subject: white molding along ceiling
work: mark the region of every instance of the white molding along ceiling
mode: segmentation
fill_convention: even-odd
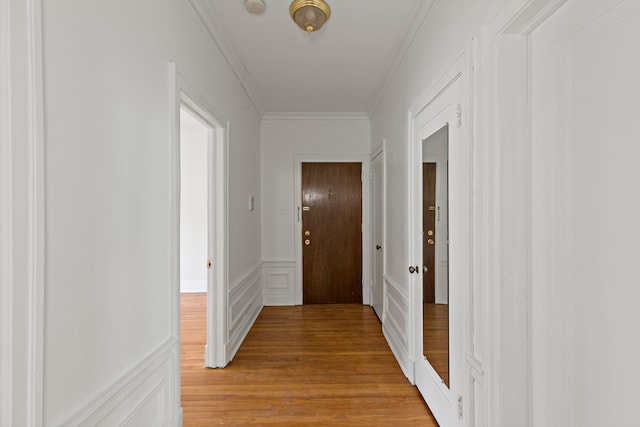
[[[258,114],[299,112],[324,113],[358,113],[371,115],[415,36],[416,32],[431,8],[432,0],[407,0],[396,2],[381,0],[328,1],[332,11],[331,18],[321,30],[308,35],[299,29],[289,16],[289,0],[267,0],[265,12],[257,15],[248,13],[242,0],[189,0],[215,43],[220,49],[251,101]]]

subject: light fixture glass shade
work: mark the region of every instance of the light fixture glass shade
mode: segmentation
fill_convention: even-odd
[[[329,18],[331,13],[329,6],[324,0],[294,0],[290,6],[290,14],[292,18],[300,28],[310,33],[319,30],[326,22]]]

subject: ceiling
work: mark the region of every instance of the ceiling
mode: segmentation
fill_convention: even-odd
[[[432,0],[327,0],[332,10],[331,18],[320,31],[309,34],[298,28],[289,15],[290,0],[265,0],[267,10],[261,15],[252,15],[244,8],[244,0],[190,0],[198,14],[241,82],[259,114],[272,113],[351,113],[370,114],[374,109],[380,96],[429,9]]]

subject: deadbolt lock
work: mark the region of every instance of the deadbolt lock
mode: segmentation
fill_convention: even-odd
[[[428,230],[427,233],[428,236],[433,236],[434,233],[433,230]]]
[[[308,237],[312,234],[311,233],[309,230],[306,230],[304,233],[305,236]]]

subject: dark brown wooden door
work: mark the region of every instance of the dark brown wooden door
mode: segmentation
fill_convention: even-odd
[[[360,163],[302,163],[302,237],[303,259],[303,304],[344,303],[362,303],[362,188]]]
[[[423,273],[423,303],[435,303],[435,243],[436,197],[436,163],[423,163],[423,264],[427,267],[427,271]]]

